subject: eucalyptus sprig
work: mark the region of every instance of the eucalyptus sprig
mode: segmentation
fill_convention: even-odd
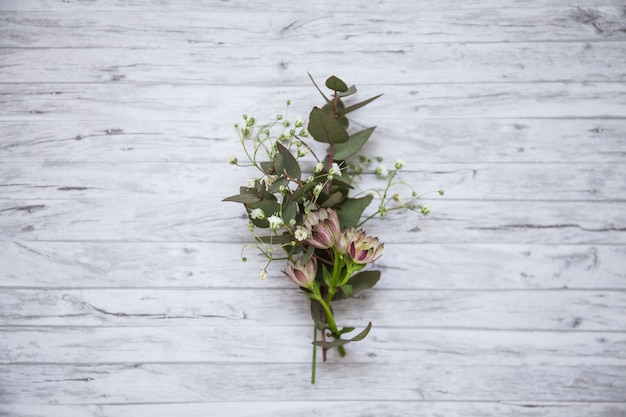
[[[280,114],[269,123],[259,124],[253,116],[243,115],[243,122],[235,125],[247,162],[242,164],[234,154],[229,157],[230,164],[255,168],[260,174],[239,188],[239,193],[223,200],[243,204],[249,220],[248,227],[253,237],[253,244],[268,261],[258,275],[264,280],[267,276],[267,267],[272,261],[283,260],[287,262],[284,273],[308,299],[314,328],[311,383],[315,383],[317,348],[321,348],[324,362],[329,349],[337,348],[342,358],[346,353],[344,345],[365,339],[372,326],[371,322],[354,337],[345,336],[354,331],[353,327],[339,327],[332,308],[333,303],[349,298],[374,286],[380,280],[380,271],[363,269],[382,255],[384,245],[378,238],[367,235],[361,226],[376,216],[385,217],[389,211],[406,209],[428,215],[428,208],[416,202],[420,197],[410,185],[396,178],[405,164],[398,160],[390,172],[379,167],[371,173],[388,178],[384,187],[368,189],[355,194],[359,179],[369,168],[371,158],[359,154],[375,130],[375,126],[353,132],[347,115],[378,99],[381,94],[349,105],[345,101],[357,92],[356,86],[349,86],[336,76],[330,76],[324,84],[332,92],[328,97],[310,77],[325,102],[319,107],[313,107],[309,114],[307,123],[299,117],[293,124],[288,118],[289,100],[286,104],[285,114]],[[308,143],[311,138],[327,147],[324,155],[319,157]],[[410,197],[405,200],[394,190],[402,187],[410,189]],[[373,201],[377,202],[376,210],[363,219],[364,213]]]

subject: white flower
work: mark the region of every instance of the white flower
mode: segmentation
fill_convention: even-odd
[[[268,275],[266,270],[264,269],[262,271],[261,269],[259,273],[259,277],[261,280],[265,280],[266,279]]]
[[[294,234],[296,239],[299,241],[303,241],[307,239],[309,235],[308,232],[301,227],[299,226],[296,230]]]
[[[270,186],[276,181],[277,177],[278,176],[268,175],[267,174],[266,180],[267,186]]]
[[[302,146],[298,148],[298,157],[302,157],[306,156],[309,152],[310,151],[308,147],[306,146]]]
[[[232,154],[229,154],[228,157],[228,162],[233,165],[236,165],[238,163],[238,159],[237,159],[236,155]]]
[[[247,186],[249,188],[254,188],[256,185],[256,179],[252,178],[250,178],[246,180]]]
[[[341,170],[338,164],[337,163],[333,163],[329,172],[329,175],[335,175],[340,176],[342,175]]]
[[[314,187],[313,193],[315,196],[319,196],[324,186],[324,184],[320,183]]]
[[[274,230],[283,224],[283,220],[280,217],[275,214],[267,218],[271,230]]]
[[[381,166],[379,166],[375,171],[376,175],[380,177],[385,177],[388,175],[388,171],[385,167]]]
[[[403,160],[399,159],[395,162],[395,168],[399,170],[400,169],[401,169],[405,166],[405,162]]]
[[[316,173],[320,173],[324,168],[324,164],[322,162],[318,162],[315,166],[314,171]]]
[[[253,219],[263,219],[265,218],[265,214],[261,208],[256,208],[252,210],[251,209],[250,216]]]

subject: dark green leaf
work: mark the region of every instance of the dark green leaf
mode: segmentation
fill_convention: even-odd
[[[284,233],[281,235],[257,236],[256,239],[263,243],[272,244],[285,244],[289,243],[293,241],[293,236],[289,233]]]
[[[268,175],[272,175],[275,174],[274,165],[274,163],[269,161],[265,162],[260,162],[260,166],[262,171],[266,174]]]
[[[269,188],[269,191],[273,192],[277,192],[279,191],[281,186],[285,186],[289,183],[289,179],[283,176],[281,176],[275,180]]]
[[[315,251],[315,248],[312,246],[308,246],[307,250],[300,259],[301,265],[305,265],[311,258]]]
[[[278,153],[276,153],[273,158],[273,166],[274,172],[276,175],[280,175],[283,173],[284,169],[284,158],[282,154]]]
[[[347,284],[340,287],[340,288],[343,294],[348,298],[352,296],[353,292],[353,288],[351,285]]]
[[[326,143],[342,143],[348,141],[349,135],[339,122],[319,108],[315,107],[311,112],[309,118],[308,130],[315,140]]]
[[[332,341],[325,341],[327,342],[322,341],[314,342],[315,345],[324,348],[333,348],[341,346],[351,342],[359,341],[365,338],[371,329],[372,323],[370,322],[366,328],[356,336],[350,339],[336,339]]]
[[[334,159],[339,160],[347,159],[357,153],[369,138],[375,129],[376,127],[374,126],[355,133],[350,136],[347,142],[338,144],[335,145],[334,152]]]
[[[288,224],[292,221],[290,220],[295,220],[296,216],[297,208],[297,204],[287,199],[286,199],[284,203],[283,202],[282,214],[282,218],[285,223]]]
[[[342,92],[346,92],[348,91],[348,87],[345,83],[344,81],[333,75],[327,79],[325,83],[328,88],[334,91]]]
[[[344,97],[355,94],[357,91],[356,87],[353,85],[349,87],[347,91],[343,92],[339,92],[337,95],[340,97]]]
[[[277,142],[276,144],[280,155],[283,157],[283,164],[285,172],[291,177],[296,179],[300,179],[301,173],[300,165],[296,159],[292,154],[286,147],[281,144]]]
[[[351,285],[352,294],[346,294],[343,290],[341,286],[342,292],[337,292],[334,298],[336,300],[340,300],[348,298],[357,294],[374,286],[378,282],[380,278],[381,272],[373,270],[371,271],[363,271],[351,277],[349,281],[350,287]]]
[[[310,306],[311,316],[314,322],[317,329],[321,331],[328,327],[322,322],[322,317],[324,317],[324,311],[322,305],[316,300],[310,298]]]
[[[337,212],[342,226],[344,228],[348,228],[355,227],[358,223],[363,212],[371,202],[373,198],[371,195],[359,198],[347,198],[341,203],[340,208]]]
[[[322,207],[332,207],[336,205],[338,203],[344,198],[344,194],[342,192],[338,191],[332,194],[323,202]]]
[[[349,333],[355,330],[355,328],[353,327],[343,327],[339,332],[340,336],[341,335],[348,333]]]
[[[347,107],[343,109],[338,109],[337,111],[337,115],[339,116],[343,116],[366,105],[380,97],[383,94],[378,94],[380,95],[375,96],[356,104]]]
[[[328,102],[330,101],[324,94],[315,82],[311,74],[307,72],[307,73],[313,84],[316,88],[318,91],[322,96],[326,102]]]
[[[222,201],[227,202],[234,202],[247,204],[250,203],[258,202],[259,198],[254,194],[240,194],[238,195],[234,195],[223,199]]]

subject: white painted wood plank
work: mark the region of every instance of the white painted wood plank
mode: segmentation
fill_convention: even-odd
[[[386,365],[344,364],[318,368],[317,386],[309,384],[309,364],[276,364],[260,365],[215,363],[211,364],[45,365],[38,364],[14,366],[0,364],[0,377],[8,382],[0,394],[0,402],[39,404],[83,404],[230,401],[266,401],[271,402],[325,400],[329,391],[318,387],[332,386],[334,391],[341,393],[343,401],[368,400],[425,401],[440,400],[469,401],[570,401],[574,402],[611,401],[622,402],[626,391],[625,366],[564,367],[548,366],[491,367],[479,366],[433,366],[421,364]],[[521,389],[519,381],[532,381]]]
[[[369,417],[373,415],[383,415],[387,417],[404,417],[419,411],[423,416],[490,417],[501,417],[507,415],[522,417],[570,417],[574,415],[583,415],[587,417],[622,417],[626,411],[626,402],[556,402],[552,403],[532,401],[520,402],[477,402],[391,401],[335,401],[328,402],[320,401],[240,402],[152,404],[66,405],[0,404],[0,412],[15,417],[99,417],[103,415],[110,417],[146,416],[157,417],[170,417],[174,415],[183,415],[187,417],[206,417],[209,412],[211,416],[230,417],[234,415],[244,417],[289,417],[316,414],[327,416],[358,417]]]
[[[598,7],[576,7],[565,5],[544,4],[536,8],[514,5],[480,8],[451,7],[437,10],[423,10],[417,5],[406,7],[402,13],[335,13],[328,11],[307,13],[295,11],[290,4],[285,12],[245,11],[250,17],[242,19],[239,12],[224,12],[206,7],[198,11],[184,9],[139,11],[132,13],[122,10],[92,12],[88,11],[3,12],[0,28],[0,46],[19,47],[150,47],[166,48],[181,47],[191,48],[195,45],[205,45],[231,47],[246,46],[266,47],[271,44],[296,48],[313,41],[328,45],[341,45],[342,49],[378,45],[405,43],[519,41],[570,40],[625,40],[624,30],[625,23],[621,5]]]
[[[21,0],[0,2],[0,11],[59,11],[66,12],[85,11],[94,12],[126,10],[131,11],[152,11],[156,9],[166,11],[183,11],[196,12],[210,10],[216,10],[252,13],[259,10],[277,12],[282,12],[292,9],[292,3],[288,1],[274,0],[255,0],[253,9],[246,0],[231,0],[227,2],[219,0],[207,0],[200,3],[194,0],[119,0],[97,1],[39,0]],[[306,11],[346,13],[344,12],[408,13],[412,11],[447,11],[459,5],[455,0],[443,0],[436,2],[413,0],[385,0],[367,3],[352,1],[345,1],[338,3],[328,0],[321,0],[306,6]],[[601,0],[585,1],[559,0],[531,0],[523,3],[523,7],[527,9],[537,9],[555,7],[581,8],[585,7],[595,7],[600,8],[621,6],[620,0]],[[513,0],[468,0],[463,3],[463,9],[474,9],[485,10],[501,8],[521,8],[520,3]]]
[[[239,261],[242,245],[222,243],[68,242],[0,242],[0,265],[5,265],[0,274],[0,287],[31,288],[148,288],[292,288],[292,284],[283,278],[280,272],[285,264],[276,261],[269,269],[270,279],[263,281],[258,280],[257,272],[266,265],[266,260],[251,249],[244,252],[248,259],[246,263]],[[376,262],[376,268],[382,270],[382,278],[375,288],[392,289],[587,289],[601,288],[626,289],[626,272],[623,267],[623,261],[626,257],[626,245],[528,245],[506,244],[385,244],[384,256]]]
[[[480,119],[411,121],[407,116],[398,123],[380,119],[378,114],[362,120],[379,125],[366,149],[371,155],[380,155],[393,162],[399,155],[398,148],[403,150],[402,158],[409,162],[429,163],[490,162],[596,163],[621,162],[626,158],[626,121],[606,119],[512,119],[498,120]],[[0,122],[3,134],[0,138],[0,162],[68,161],[74,162],[95,161],[130,161],[135,162],[146,161],[223,162],[230,153],[240,153],[241,148],[232,124],[250,104],[241,104],[237,113],[232,114],[223,122],[189,121],[179,122],[121,120],[88,122],[80,121],[42,121]],[[304,115],[307,106],[301,106]],[[291,117],[297,116],[297,112],[292,112]]]
[[[176,289],[68,289],[26,290],[4,289],[0,295],[0,325],[69,326],[196,326],[201,325],[242,326],[247,327],[262,324],[281,326],[300,325],[311,322],[306,299],[295,287],[291,289],[186,290]],[[364,328],[370,320],[379,327],[456,328],[472,329],[533,330],[569,330],[626,331],[626,292],[615,290],[541,291],[489,291],[379,290],[361,293],[356,298],[337,303],[335,308],[338,325]]]
[[[281,328],[263,326],[245,327],[226,326],[154,327],[0,327],[0,364],[48,363],[62,364],[159,363],[277,363],[292,363],[307,364],[311,359],[310,340],[313,327],[303,324],[297,327]],[[626,333],[485,331],[481,330],[395,329],[377,327],[363,342],[349,344],[347,357],[340,358],[333,351],[329,356],[330,363],[399,364],[416,364],[468,366],[624,366],[626,362]]]
[[[0,186],[2,199],[27,199],[112,198],[119,199],[146,196],[162,196],[189,199],[219,199],[238,193],[240,185],[246,185],[246,178],[259,177],[264,174],[255,169],[237,168],[222,162],[216,164],[198,163],[117,163],[113,162],[57,163],[32,164],[23,163],[5,163],[0,166]],[[398,178],[416,187],[418,193],[445,190],[447,199],[482,200],[569,200],[592,201],[626,200],[626,164],[513,164],[434,164],[416,163],[405,159],[408,167],[399,173]],[[377,166],[386,166],[391,169],[395,160],[373,164],[368,171],[372,175],[364,175],[359,183],[360,189],[384,188],[387,180],[378,178],[372,173]],[[300,160],[310,171],[302,176],[313,175],[314,158],[305,158]],[[406,198],[411,198],[411,188],[397,187],[392,192],[398,192]],[[216,171],[225,179],[218,181],[214,180]]]
[[[289,98],[294,104],[294,112],[308,114],[312,105],[321,104],[313,87],[253,87],[176,84],[135,85],[121,84],[48,84],[16,85],[0,85],[0,120],[84,120],[103,121],[138,120],[203,121],[207,124],[217,123],[232,126],[231,120],[237,121],[242,113],[256,116],[258,121],[273,120],[276,114],[284,110],[282,104]],[[416,128],[423,119],[446,118],[623,118],[626,105],[626,83],[579,84],[575,83],[546,83],[514,84],[495,83],[491,84],[463,84],[453,85],[431,84],[403,86],[391,85],[362,88],[361,99],[383,92],[386,97],[359,111],[356,121],[365,121],[370,125],[411,118]],[[267,110],[267,103],[272,103],[276,110]],[[346,81],[354,81],[348,76]]]
[[[626,56],[626,42],[543,42],[455,44],[388,44],[374,50],[370,48],[342,51],[340,60],[336,60],[330,69],[326,59],[311,60],[310,56],[331,56],[329,45],[313,42],[294,48],[283,47],[279,54],[268,55],[262,47],[221,48],[206,47],[166,49],[94,48],[49,48],[45,49],[19,48],[0,49],[0,79],[18,83],[28,83],[35,79],[45,83],[92,82],[165,82],[174,80],[178,83],[205,83],[226,85],[261,84],[302,85],[307,71],[320,74],[330,70],[338,74],[348,74],[357,79],[378,80],[383,84],[486,82],[530,82],[534,81],[617,82],[626,81],[626,68],[617,64]],[[330,46],[339,49],[344,48],[343,43]],[[237,78],[232,78],[233,71],[237,71]]]
[[[247,229],[244,209],[232,203],[222,203],[220,199],[190,200],[143,196],[127,200],[109,199],[0,200],[0,241],[70,240],[75,241],[148,241],[249,243],[252,238]],[[365,224],[368,233],[390,243],[467,243],[564,244],[626,244],[626,203],[614,202],[470,201],[456,201],[439,198],[431,201],[425,200],[432,210],[428,218],[414,213],[392,213],[383,220]]]

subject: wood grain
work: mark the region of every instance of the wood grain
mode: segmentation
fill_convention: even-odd
[[[261,324],[280,326],[298,325],[308,321],[310,315],[305,297],[293,289],[223,289],[219,290],[199,289],[188,290],[174,289],[103,289],[59,290],[55,289],[35,290],[5,289],[0,296],[0,325],[145,326],[235,325],[250,326]],[[537,291],[520,291],[382,290],[361,293],[354,298],[336,304],[337,320],[343,325],[364,328],[370,320],[377,326],[391,327],[493,329],[626,331],[626,292],[619,290]]]
[[[323,0],[300,7],[286,1],[147,1],[20,0],[0,3],[0,416],[20,417],[183,416],[423,416],[621,417],[626,415],[626,194],[624,161],[626,156],[626,16],[622,0],[513,0],[332,2]],[[241,245],[250,241],[242,207],[220,201],[256,173],[227,166],[226,156],[241,151],[233,126],[243,112],[270,122],[291,98],[288,120],[323,102],[307,78],[307,70],[320,82],[333,73],[358,86],[360,99],[384,92],[384,97],[354,115],[352,129],[378,125],[365,150],[389,166],[399,157],[407,162],[403,177],[420,191],[446,189],[446,196],[426,195],[422,201],[432,209],[429,217],[396,213],[365,226],[386,243],[385,254],[373,265],[383,273],[379,286],[335,307],[340,325],[375,325],[366,340],[350,345],[344,360],[331,351],[329,362],[318,366],[318,385],[309,385],[312,327],[304,296],[282,275],[280,261],[269,267],[267,281],[257,279],[266,261],[249,248],[241,262]],[[366,174],[364,186],[380,182]]]
[[[57,403],[83,404],[184,402],[267,401],[271,402],[325,400],[328,392],[311,385],[308,379],[309,364],[283,364],[261,365],[215,363],[211,364],[126,364],[104,365],[43,365],[39,364],[14,366],[0,365],[0,377],[4,378],[10,373],[12,379],[0,394],[0,402],[40,404]],[[333,386],[348,401],[366,400],[427,401],[445,400],[468,401],[552,401],[556,400],[576,402],[599,401],[623,401],[626,385],[623,366],[580,366],[575,368],[552,366],[442,366],[434,367],[424,364],[380,365],[346,364],[320,369],[318,380],[319,386]],[[522,390],[517,387],[520,381],[534,381]],[[387,381],[383,386],[379,381]]]
[[[242,244],[184,242],[43,242],[32,241],[28,242],[0,242],[0,264],[13,266],[0,274],[0,288],[64,288],[70,283],[72,288],[291,288],[292,284],[281,275],[282,264],[278,262],[269,267],[270,279],[263,281],[258,280],[257,271],[265,267],[266,261],[251,248],[244,252],[248,259],[245,263],[240,260]],[[375,267],[382,271],[382,278],[376,288],[397,289],[581,289],[603,288],[626,289],[626,271],[621,266],[626,256],[626,245],[610,245],[474,244],[391,244],[386,242],[384,256],[377,261]]]
[[[1,341],[0,364],[43,364],[178,363],[211,363],[266,364],[283,363],[308,364],[310,357],[311,326],[276,327],[262,325],[252,327],[226,326],[99,327],[24,327],[0,328]],[[619,366],[623,365],[626,338],[625,333],[528,331],[502,330],[498,331],[443,329],[388,328],[376,326],[371,334],[364,341],[347,346],[348,354],[345,358],[329,355],[330,362],[339,366],[346,364],[428,364],[432,366],[451,366],[491,365],[506,366]],[[405,345],[411,345],[411,350],[400,353]],[[269,350],[267,337],[270,333],[272,342]]]
[[[323,60],[309,60],[308,56],[323,56],[330,46],[311,39],[310,44],[296,48],[284,47],[279,54],[267,55],[262,48],[244,46],[236,48],[201,46],[192,49],[180,48],[133,49],[127,48],[10,48],[0,49],[0,77],[15,82],[25,82],[37,78],[39,82],[54,83],[80,82],[85,83],[148,83],[174,79],[178,83],[202,83],[236,85],[253,85],[274,84],[279,80],[282,85],[306,85],[306,73],[324,74],[329,68]],[[358,79],[378,79],[387,85],[391,80],[398,84],[429,83],[508,82],[622,82],[626,80],[626,72],[622,66],[616,65],[626,54],[626,42],[553,42],[536,43],[528,42],[423,44],[387,43],[375,49],[361,49],[341,51],[341,59],[331,68],[334,73]],[[242,55],[246,59],[239,61],[237,79],[233,78],[230,62],[239,60]],[[354,67],[353,62],[359,62],[359,67]]]
[[[431,416],[444,416],[473,417],[478,415],[486,417],[500,417],[504,415],[513,415],[521,417],[567,417],[582,414],[588,417],[621,417],[626,410],[626,404],[622,402],[546,402],[531,401],[521,402],[510,401],[502,402],[474,401],[470,402],[454,401],[375,401],[286,401],[274,402],[260,401],[219,402],[203,403],[199,402],[166,404],[109,404],[87,405],[31,405],[27,404],[13,405],[0,405],[0,412],[15,417],[65,417],[69,415],[79,417],[98,417],[104,415],[112,417],[126,417],[130,415],[149,415],[155,417],[168,417],[175,414],[180,414],[189,417],[205,417],[209,411],[215,415],[224,416],[234,415],[248,417],[291,417],[295,415],[308,415],[312,413],[331,415],[338,410],[342,413],[357,417],[369,417],[373,413],[390,417],[402,417],[417,412]]]
[[[208,124],[238,119],[244,112],[261,120],[274,120],[276,114],[284,110],[283,103],[292,100],[295,113],[308,114],[310,107],[303,108],[303,103],[320,102],[312,87],[273,87],[170,84],[137,85],[113,84],[38,84],[16,85],[0,85],[0,120],[73,120],[114,121],[122,119],[138,120],[203,121]],[[623,118],[626,104],[626,85],[622,83],[533,83],[516,87],[503,83],[488,84],[460,84],[453,87],[445,84],[430,84],[409,86],[385,85],[384,92],[393,98],[394,107],[384,100],[372,103],[369,108],[361,110],[355,120],[367,120],[374,123],[411,119],[416,128],[419,120],[437,118]],[[382,92],[380,86],[376,90],[362,89],[362,99]],[[277,103],[274,111],[265,110],[267,102]],[[399,107],[403,109],[402,116],[398,112]]]
[[[626,156],[626,124],[622,120],[602,119],[472,119],[422,120],[415,122],[408,118],[400,123],[379,120],[377,115],[371,122],[379,125],[365,149],[370,155],[381,155],[386,161],[393,161],[400,156],[410,163],[600,163],[622,162]],[[177,123],[158,121],[139,121],[125,119],[108,121],[81,121],[77,120],[0,122],[3,134],[0,150],[0,161],[22,163],[67,161],[72,162],[224,162],[230,153],[240,154],[241,148],[235,131],[231,123],[208,123],[204,121],[188,121]],[[239,116],[237,112],[227,119],[234,124]],[[246,103],[237,110],[242,112],[251,106]]]

